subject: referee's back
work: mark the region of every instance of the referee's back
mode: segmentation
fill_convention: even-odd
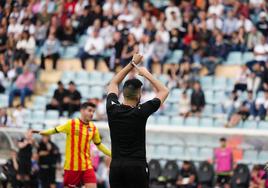
[[[155,98],[143,104],[133,107],[122,104],[119,103],[117,94],[112,93],[107,96],[107,109],[108,121],[110,129],[110,133],[112,146],[112,160],[146,160],[145,139],[145,135],[146,123],[148,118],[153,112],[157,111],[160,106],[161,102],[159,99]]]

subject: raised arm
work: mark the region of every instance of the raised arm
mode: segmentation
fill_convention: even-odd
[[[68,122],[62,125],[57,126],[57,127],[41,131],[35,130],[31,131],[34,133],[36,133],[42,135],[50,135],[60,133],[68,133],[71,125],[71,120],[68,120],[70,121],[66,121]]]
[[[139,74],[147,79],[155,89],[156,91],[156,98],[160,99],[161,100],[161,104],[163,104],[167,97],[169,93],[169,89],[158,80],[155,78],[154,77],[145,67],[139,67],[135,66],[136,69],[138,70]]]
[[[114,94],[118,95],[119,91],[118,87],[119,85],[127,75],[133,68],[133,65],[130,63],[126,66],[114,76],[110,83],[108,87],[108,94],[112,93],[116,93]],[[133,59],[132,57],[132,62],[136,64],[136,65],[140,63],[142,60],[142,56],[139,54],[134,54]]]
[[[106,155],[110,157],[111,157],[111,150],[106,147],[102,142],[99,132],[97,127],[94,127],[95,130],[94,133],[93,139],[92,139],[95,145],[97,146],[98,150],[99,150]]]

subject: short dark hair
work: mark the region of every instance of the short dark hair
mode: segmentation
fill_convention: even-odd
[[[143,84],[139,79],[133,78],[135,79],[130,79],[125,82],[123,86],[123,96],[128,99],[133,100],[137,99],[138,91],[139,91]]]
[[[96,104],[95,104],[91,102],[85,102],[81,104],[80,109],[85,109],[89,107],[96,108]]]
[[[220,138],[221,143],[222,142],[226,142],[226,138],[225,137],[221,137],[223,138]]]

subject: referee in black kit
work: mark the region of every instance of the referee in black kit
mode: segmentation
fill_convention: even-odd
[[[149,116],[157,110],[167,97],[169,92],[167,88],[159,81],[154,78],[150,72],[148,72],[146,68],[142,67],[138,68],[137,66],[142,60],[142,56],[138,54],[135,54],[131,62],[118,73],[111,81],[108,87],[108,93],[106,106],[110,131],[112,150],[112,160],[110,168],[110,184],[111,188],[149,188],[149,174],[146,159],[146,143],[145,138],[146,126],[146,122]],[[148,101],[143,104],[139,104],[141,96],[141,92],[142,82],[137,79],[131,79],[126,81],[123,86],[123,93],[124,99],[123,104],[120,104],[118,100],[119,89],[119,85],[131,70],[136,67],[140,75],[144,77],[149,81],[156,91],[156,97],[153,99]]]

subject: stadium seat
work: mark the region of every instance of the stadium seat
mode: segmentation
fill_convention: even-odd
[[[254,53],[252,52],[244,52],[242,56],[242,62],[245,64],[250,61],[254,60]]]
[[[261,151],[259,154],[258,159],[258,163],[261,164],[265,164],[268,160],[268,151]]]
[[[153,157],[159,159],[167,159],[169,156],[169,147],[167,146],[159,145],[159,147],[158,145],[154,151]]]
[[[181,50],[176,50],[172,52],[172,53],[165,63],[168,64],[178,64],[182,58],[183,54],[183,51]]]
[[[208,118],[204,117],[205,118],[201,118],[200,121],[200,127],[213,127],[214,126],[214,122],[212,118]]]
[[[91,87],[90,88],[90,92],[88,94],[88,98],[93,98],[102,99],[103,97],[104,92],[104,88],[101,86],[93,86]]]
[[[174,184],[176,182],[178,175],[179,170],[179,166],[177,165],[176,160],[171,160],[167,161],[162,171],[161,176],[164,177],[166,183],[169,183]]]
[[[78,46],[81,48],[84,48],[85,45],[88,37],[87,35],[81,35],[78,42]]]
[[[0,108],[3,107],[7,107],[8,105],[8,95],[2,94],[0,94]]]
[[[79,46],[73,45],[74,46],[69,46],[65,48],[63,48],[63,52],[61,56],[61,58],[69,59],[74,58],[76,57],[79,51]]]
[[[49,88],[46,94],[45,93],[46,97],[47,97],[51,99],[53,97],[54,93],[57,88],[57,84],[51,84],[49,87]]]
[[[257,162],[258,158],[258,152],[254,150],[247,150],[244,152],[243,159],[244,160],[241,160],[247,164],[253,164]]]
[[[88,85],[89,77],[89,73],[85,71],[80,71],[76,73],[75,78],[75,83],[78,85]]]
[[[47,120],[55,120],[59,118],[59,111],[55,110],[48,110],[46,113],[46,117],[45,115],[46,119]]]
[[[42,110],[46,109],[46,106],[48,102],[46,97],[40,96],[38,96],[34,98],[34,102],[32,108],[32,109],[37,110]]]
[[[213,114],[213,106],[209,104],[206,104],[202,113],[202,116],[211,117]],[[207,97],[206,98],[207,100]]]
[[[227,79],[226,88],[225,86],[225,91],[228,91],[229,92],[233,90],[235,84],[235,80],[233,79]]]
[[[169,125],[170,121],[170,117],[168,116],[157,116],[156,122],[154,122],[158,125]]]
[[[75,78],[75,72],[69,71],[64,71],[62,76],[61,79],[62,83],[65,85],[67,85],[70,81],[74,81],[75,83],[76,78],[75,80],[76,76]]]
[[[199,159],[202,160],[209,160],[213,159],[213,149],[209,148],[201,148],[199,154]]]
[[[88,98],[89,96],[90,91],[89,86],[79,85],[81,86],[77,86],[77,89],[81,94],[83,98]]]
[[[214,79],[213,86],[213,90],[225,90],[227,83],[227,79],[224,77],[215,77]]]
[[[231,52],[228,54],[227,61],[226,60],[225,64],[230,65],[241,65],[243,63],[242,58],[242,53],[240,52]]]
[[[213,103],[215,104],[219,104],[223,102],[221,101],[224,101],[226,98],[226,96],[224,92],[222,91],[217,91],[219,92],[215,92],[214,95]]]
[[[200,78],[200,82],[202,86],[203,89],[206,90],[208,89],[212,89],[213,83],[214,78],[211,76],[204,76]]]
[[[177,89],[172,89],[170,94],[169,95],[167,99],[167,102],[174,103],[178,103],[180,98],[181,93],[182,93],[181,89],[175,88]]]
[[[157,181],[159,176],[161,175],[162,171],[162,170],[159,160],[153,159],[149,161],[148,166],[150,174],[149,181],[150,179],[150,183],[155,182]]]
[[[45,124],[38,123],[34,123],[32,124],[31,125],[31,129],[36,130],[43,130],[45,128],[44,125]]]
[[[42,110],[36,110],[32,112],[31,117],[31,122],[29,123],[43,123],[45,119],[45,112]]]
[[[159,80],[165,85],[168,83],[169,79],[167,75],[161,74],[163,75],[160,75],[156,78]]]
[[[185,150],[185,160],[196,160],[194,161],[198,160],[199,156],[198,158],[198,154],[199,148],[197,147],[186,147]]]
[[[24,122],[22,123],[27,124],[31,123],[32,115],[32,111],[29,109],[25,109],[23,113],[23,118],[24,116],[23,121]]]
[[[185,119],[184,125],[186,126],[195,127],[199,126],[199,118],[195,117],[189,117]]]
[[[182,126],[184,123],[184,118],[181,116],[177,116],[175,117],[171,117],[171,123],[170,121],[171,125]]]
[[[215,174],[213,166],[209,163],[209,162],[205,161],[201,163],[198,170],[198,181],[202,188],[206,188],[213,187],[214,180],[214,176]]]
[[[112,79],[114,77],[114,73],[110,72],[104,72],[106,73],[102,73],[102,77],[105,84],[105,85],[109,83]]]
[[[256,129],[257,127],[257,121],[252,121],[248,120],[243,123],[243,128],[248,129]]]
[[[179,146],[173,146],[170,150],[169,157],[170,155],[170,159],[177,159],[184,158],[184,148]]]
[[[206,103],[210,104],[214,104],[215,103],[214,100],[215,102],[214,97],[214,92],[211,90],[205,90],[204,92]]]
[[[242,164],[238,164],[235,169],[233,175],[231,179],[231,187],[240,188],[244,188],[249,187],[250,177],[251,177],[249,169],[247,166],[248,165]]]
[[[267,131],[268,127],[268,122],[266,121],[260,121],[258,125],[258,128],[261,129],[266,129]]]
[[[171,116],[177,116],[179,113],[179,105],[176,103],[167,103],[165,110],[163,111],[164,115]]]
[[[103,79],[103,76],[101,72],[94,71],[94,72],[89,73],[89,77],[88,82],[89,85],[100,85],[102,86],[106,84]]]

